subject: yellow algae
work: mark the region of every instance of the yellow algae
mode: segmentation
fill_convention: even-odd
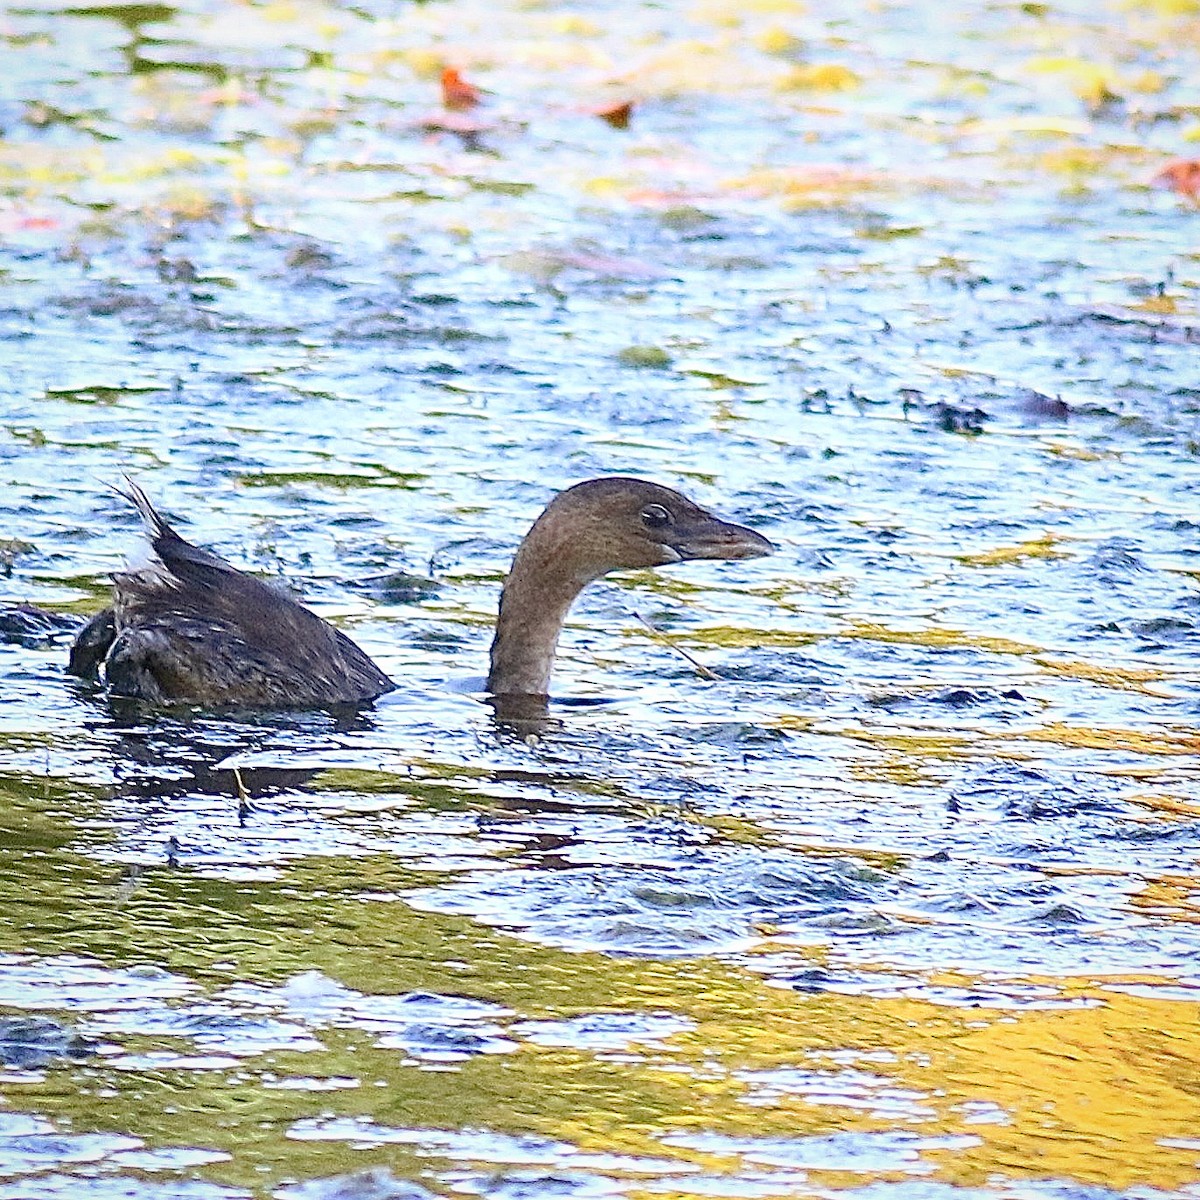
[[[1059,458],[1076,461],[1089,462],[1118,459],[1122,457],[1121,452],[1113,450],[1099,451],[1091,450],[1059,442],[1045,442],[1044,449],[1049,453]]]
[[[936,258],[918,265],[916,269],[919,274],[938,278],[959,279],[972,278],[978,271],[973,261],[955,255],[940,254]],[[970,378],[977,377],[981,374],[975,369],[943,364],[931,363],[930,368],[938,371],[947,378]]]
[[[176,221],[199,222],[215,221],[220,214],[221,202],[212,192],[202,188],[177,185],[170,188],[155,206]]]
[[[1133,10],[1144,9],[1164,18],[1190,17],[1200,15],[1200,0],[1124,0],[1123,7]]]
[[[1031,656],[1044,652],[1039,647],[1012,639],[987,635],[972,634],[958,629],[930,628],[915,630],[900,630],[869,622],[855,622],[836,635],[886,643],[909,644],[932,647],[973,648],[995,653]]]
[[[278,24],[298,24],[299,10],[297,5],[286,0],[274,0],[274,2],[257,6],[256,11],[259,17],[268,22]]]
[[[404,62],[417,78],[430,81],[436,80],[447,63],[445,53],[438,49],[422,46],[396,50],[379,52]]]
[[[1145,312],[1158,315],[1174,315],[1178,313],[1180,308],[1179,301],[1171,295],[1164,294],[1147,297],[1135,303],[1128,305],[1131,310]]]
[[[1169,910],[1172,919],[1200,924],[1200,876],[1163,876],[1147,881],[1141,890],[1130,897],[1130,905],[1138,909],[1153,909],[1161,915]]]
[[[776,89],[780,91],[823,91],[832,92],[853,90],[861,85],[862,79],[855,71],[841,64],[826,63],[822,64],[805,64],[794,67],[779,79],[776,84]]]
[[[1162,731],[1144,732],[1134,730],[1075,726],[1056,722],[1044,726],[1018,731],[998,731],[991,735],[997,738],[1045,742],[1067,747],[1106,750],[1153,755],[1200,755],[1200,734],[1168,734]]]
[[[585,37],[592,38],[602,36],[605,32],[604,27],[589,18],[579,14],[562,13],[554,15],[550,18],[550,27],[555,35],[570,37]]]
[[[1169,689],[1152,687],[1148,684],[1169,679],[1168,673],[1152,668],[1138,668],[1105,666],[1079,661],[1056,660],[1042,657],[1035,657],[1035,661],[1040,668],[1051,674],[1086,680],[1121,690],[1134,691],[1152,695],[1170,695]]]
[[[481,1055],[458,1064],[462,1087],[447,1088],[442,1073],[414,1070],[396,1050],[373,1046],[360,1030],[322,1029],[318,1051],[273,1053],[270,1068],[277,1075],[351,1076],[377,1084],[311,1098],[261,1088],[256,1080],[219,1071],[157,1071],[165,1085],[188,1087],[187,1107],[166,1106],[145,1075],[95,1063],[95,1088],[80,1090],[31,1081],[23,1094],[38,1111],[96,1131],[135,1128],[153,1144],[191,1141],[232,1153],[210,1176],[246,1186],[344,1171],[345,1142],[283,1138],[299,1115],[329,1113],[395,1125],[400,1102],[406,1126],[437,1131],[470,1125],[517,1135],[535,1132],[589,1150],[667,1158],[718,1175],[739,1170],[740,1152],[708,1153],[668,1136],[684,1128],[742,1138],[792,1138],[895,1128],[895,1116],[769,1081],[788,1067],[837,1079],[842,1072],[867,1070],[883,1089],[902,1089],[922,1130],[972,1139],[947,1154],[925,1157],[929,1180],[971,1186],[1002,1178],[1060,1178],[1115,1187],[1177,1187],[1195,1178],[1194,1153],[1170,1145],[1200,1125],[1200,1025],[1191,1006],[1075,981],[1062,988],[1066,996],[1094,1006],[1043,1010],[955,1008],[906,997],[797,993],[715,960],[642,960],[544,948],[453,915],[415,912],[403,903],[363,902],[364,896],[395,896],[429,878],[383,855],[302,860],[281,868],[275,881],[210,879],[187,872],[150,872],[121,906],[112,904],[111,871],[97,864],[72,872],[35,936],[13,918],[50,886],[42,872],[0,873],[0,950],[86,953],[110,964],[155,962],[221,988],[231,979],[282,981],[310,969],[371,995],[444,990],[453,963],[453,991],[505,1005],[519,1017],[560,1018],[593,1012],[667,1012],[688,1024],[631,1055],[609,1056],[582,1048],[524,1044],[517,1055]],[[47,800],[42,855],[60,854],[61,809],[77,788]],[[355,1149],[356,1163],[410,1169],[401,1146]],[[978,987],[972,976],[939,971],[929,984]],[[819,963],[829,949],[796,947],[797,963]],[[131,1045],[150,1050],[172,1046],[172,1038],[148,1037]],[[1182,885],[1173,880],[1154,901],[1174,903]],[[1001,1119],[979,1123],[981,1106]],[[766,951],[788,949],[775,937]]]
[[[1009,1015],[957,1036],[930,1072],[945,1091],[942,1113],[957,1102],[986,1099],[1008,1114],[1008,1123],[969,1126],[983,1141],[952,1159],[948,1177],[959,1183],[983,1183],[997,1169],[1016,1177],[1060,1177],[1123,1188],[1142,1183],[1172,1188],[1195,1180],[1194,1153],[1164,1146],[1166,1139],[1190,1137],[1186,1129],[1200,1107],[1196,1053],[1200,1052],[1200,1025],[1180,1004],[1102,992],[1103,1006],[1079,1010]]]
[[[814,165],[804,167],[764,168],[722,181],[721,186],[724,191],[745,193],[766,198],[777,198],[791,202],[822,199],[828,201],[858,198],[861,193],[891,186],[895,183],[877,173],[839,165]]]
[[[95,148],[80,150],[75,148],[63,149],[0,141],[0,179],[22,180],[32,184],[48,185],[77,182],[81,179],[103,177],[107,169],[108,159],[102,150]]]
[[[847,597],[852,591],[852,585],[844,579],[824,580],[819,579],[801,580],[792,579],[776,585],[744,585],[746,593],[774,601],[780,608],[790,612],[809,611],[808,596]]]
[[[683,39],[666,43],[661,49],[648,52],[631,75],[642,93],[665,98],[696,93],[705,95],[739,93],[764,87],[770,77],[768,65],[755,63],[743,56],[737,43],[718,40]]]
[[[935,647],[974,648],[990,652],[1031,658],[1038,667],[1048,673],[1088,680],[1105,686],[1154,695],[1168,695],[1167,690],[1149,687],[1151,683],[1171,678],[1168,673],[1151,668],[1131,668],[1102,666],[1085,662],[1056,660],[1045,656],[1044,649],[1008,638],[973,634],[957,629],[930,628],[919,630],[898,630],[874,623],[857,622],[833,635],[801,635],[813,640],[828,636],[850,637],[887,643],[920,645]],[[777,631],[763,631],[761,644],[785,644],[771,641]]]
[[[518,66],[551,74],[578,68],[584,68],[604,73],[614,70],[616,65],[610,56],[600,47],[592,44],[572,41],[557,41],[551,35],[541,36],[535,35],[526,39],[514,40],[506,46],[505,65],[509,67]]]
[[[728,1066],[768,1070],[791,1062],[836,1071],[838,1059],[823,1063],[818,1041],[834,1050],[840,1042],[871,1053],[871,1070],[916,1091],[913,1103],[927,1114],[922,1127],[932,1132],[973,1134],[980,1140],[940,1160],[931,1177],[963,1185],[984,1184],[997,1173],[1016,1178],[1058,1177],[1119,1187],[1143,1183],[1169,1187],[1194,1179],[1193,1153],[1163,1149],[1162,1138],[1183,1137],[1200,1114],[1196,1056],[1200,1051],[1200,1026],[1186,1005],[1101,991],[1097,1007],[1027,1012],[940,1009],[917,1001],[822,997],[795,1000],[792,1014],[785,1001],[766,997],[747,1020],[727,1019],[673,1039],[682,1048],[723,1045]],[[782,1091],[756,1110],[761,1121],[757,1137],[794,1122],[797,1133],[821,1131],[833,1117],[839,1128],[873,1129],[871,1116]],[[972,1123],[967,1106],[991,1105],[1004,1121]],[[704,1127],[731,1130],[719,1107],[710,1111]],[[904,1035],[886,1031],[892,1022],[909,1024]],[[1080,998],[1096,999],[1094,988]]]
[[[1166,79],[1160,72],[1148,69],[1127,79],[1127,86],[1131,89],[1146,94],[1158,94],[1165,90],[1167,83]]]
[[[855,762],[850,765],[849,774],[851,778],[865,782],[877,782],[906,787],[936,787],[945,783],[944,772],[931,772],[917,759],[907,753],[909,747],[905,745],[905,754],[901,756],[889,755],[884,761],[876,763]],[[927,744],[914,747],[914,753],[941,761],[951,757],[962,758],[963,754],[956,749],[954,753],[948,753],[948,747],[943,747],[939,753],[928,754]]]
[[[648,591],[683,599],[694,596],[702,597],[717,594],[732,594],[759,597],[770,600],[790,611],[804,609],[804,600],[790,602],[785,599],[795,589],[811,594],[839,595],[843,593],[822,583],[809,588],[797,589],[795,582],[758,585],[724,579],[699,583],[686,579],[681,575],[671,575],[657,570],[641,569],[622,573],[622,578],[639,591]]]
[[[800,0],[701,0],[692,9],[693,19],[720,27],[738,27],[745,23],[747,18],[799,16],[805,12],[807,6]]]
[[[1088,104],[1096,104],[1115,97],[1124,87],[1117,72],[1113,67],[1076,57],[1060,56],[1037,58],[1029,61],[1025,67],[1030,73],[1061,77],[1076,95]]]
[[[763,53],[775,56],[786,57],[794,55],[800,51],[803,46],[803,41],[785,28],[778,26],[770,26],[754,36],[754,45]]]
[[[1058,544],[1062,539],[1055,534],[1047,533],[1035,539],[1030,539],[1013,546],[1000,547],[994,550],[972,554],[960,554],[953,556],[964,565],[984,567],[1004,566],[1032,559],[1045,560],[1067,557],[1066,552],[1058,548]]]
[[[612,175],[592,176],[579,180],[579,186],[586,193],[600,199],[621,199],[645,189],[646,179],[632,173],[626,176]]]
[[[829,731],[837,736],[865,743],[883,750],[897,751],[905,755],[918,755],[938,760],[960,760],[977,755],[980,750],[978,737],[951,733],[898,730],[893,726],[877,729],[864,726],[844,726]]]
[[[1037,163],[1038,169],[1046,173],[1075,177],[1093,175],[1112,171],[1113,152],[1082,146],[1070,146],[1063,148],[1047,151],[1038,156]]]
[[[1025,134],[1039,136],[1089,136],[1093,130],[1091,124],[1085,120],[1044,114],[1032,114],[1000,118],[967,120],[959,127],[962,134],[973,136],[1005,136],[1017,134]]]
[[[1174,775],[1173,763],[1155,763],[1153,764],[1131,764],[1111,765],[1098,768],[1105,776],[1115,779],[1126,779],[1138,781],[1160,781],[1171,782]]]
[[[720,834],[723,841],[739,844],[762,846],[778,846],[784,844],[785,838],[777,831],[768,829],[753,821],[743,818],[727,815],[703,815],[691,814],[690,819],[693,824],[710,829]]]
[[[769,724],[779,728],[797,731],[807,731],[813,729],[817,723],[817,718],[809,715],[796,713],[784,713],[771,718]]]
[[[1189,802],[1185,799],[1167,795],[1142,794],[1122,797],[1126,802],[1140,805],[1158,812],[1190,819],[1200,819],[1200,805]]]
[[[703,645],[711,645],[734,649],[765,646],[794,647],[809,645],[820,640],[822,635],[804,632],[775,629],[749,628],[726,626],[704,626],[697,629],[680,630],[677,635],[681,641]]]
[[[419,478],[371,467],[363,467],[359,472],[337,471],[300,470],[288,471],[280,470],[248,471],[236,476],[238,484],[245,487],[280,487],[299,484],[308,484],[338,489],[347,489],[373,487],[388,487],[409,490],[418,486]]]

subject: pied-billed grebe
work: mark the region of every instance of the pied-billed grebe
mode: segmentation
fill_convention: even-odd
[[[366,704],[397,686],[355,643],[320,617],[272,587],[178,536],[137,485],[129,481],[127,490],[118,489],[141,513],[152,553],[114,576],[114,604],[92,619],[73,644],[68,670],[84,678],[102,674],[111,694],[152,702],[292,709]],[[653,567],[693,559],[746,559],[772,554],[773,544],[753,530],[720,520],[670,488],[634,478],[612,477],[585,481],[558,494],[534,523],[517,552],[501,597],[486,689],[495,695],[546,695],[558,637],[572,602],[588,583],[616,569]]]

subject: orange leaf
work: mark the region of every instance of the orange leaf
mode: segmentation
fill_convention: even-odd
[[[592,110],[593,114],[614,128],[622,130],[628,129],[633,110],[633,102],[628,100],[623,102],[606,106]]]
[[[1155,175],[1151,182],[1152,186],[1173,191],[1195,202],[1200,202],[1200,160],[1186,160],[1182,159],[1170,163]]]
[[[457,69],[447,66],[442,70],[441,81],[443,104],[448,110],[463,111],[476,107],[480,102],[481,96],[480,89],[464,80]]]

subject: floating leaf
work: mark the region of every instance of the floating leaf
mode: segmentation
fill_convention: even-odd
[[[633,109],[633,101],[626,101],[593,110],[593,114],[614,128],[623,130],[629,127]]]
[[[1192,159],[1181,159],[1170,163],[1156,174],[1151,181],[1151,186],[1173,191],[1185,197],[1195,203],[1200,202],[1200,160]]]
[[[441,88],[444,107],[451,111],[465,111],[477,106],[481,100],[481,90],[464,79],[455,67],[445,66],[441,74]]]

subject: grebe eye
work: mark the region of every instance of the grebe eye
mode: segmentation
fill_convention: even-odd
[[[641,519],[648,528],[655,529],[662,529],[673,522],[672,514],[662,505],[652,504],[645,507],[641,512]]]

